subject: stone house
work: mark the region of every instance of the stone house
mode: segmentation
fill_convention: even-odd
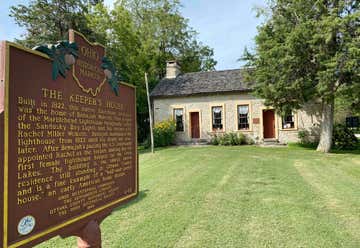
[[[319,123],[314,106],[308,106],[303,109],[290,112],[283,116],[278,115],[275,110],[264,105],[264,100],[253,96],[251,84],[245,82],[242,73],[242,69],[219,71],[201,72],[181,74],[180,67],[176,61],[167,61],[167,67],[166,76],[154,89],[151,94],[153,116],[155,124],[163,120],[172,119],[176,121],[176,140],[177,144],[199,141],[209,141],[214,133],[242,132],[257,143],[269,141],[282,143],[297,142],[299,130],[307,130],[312,134],[318,129]]]

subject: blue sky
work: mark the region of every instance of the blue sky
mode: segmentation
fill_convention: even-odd
[[[254,38],[256,34],[256,27],[262,22],[255,17],[256,13],[253,9],[256,6],[264,6],[265,0],[182,0],[182,12],[185,17],[189,19],[189,23],[199,34],[199,40],[213,48],[215,53],[215,58],[218,62],[216,69],[219,70],[239,68],[242,64],[236,61],[242,54],[245,46],[250,48],[254,46]],[[20,37],[24,30],[17,26],[12,18],[9,17],[9,7],[13,5],[29,2],[26,0],[1,0],[0,11],[0,40],[13,40]],[[106,5],[111,6],[114,0],[105,0]]]

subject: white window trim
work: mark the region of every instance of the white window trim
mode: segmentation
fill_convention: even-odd
[[[210,117],[211,115],[210,122],[210,132],[213,133],[219,132],[221,133],[226,131],[226,114],[225,103],[211,103],[210,108]],[[216,131],[213,130],[213,115],[212,108],[215,107],[222,107],[222,123],[223,127],[222,130]]]
[[[252,112],[252,106],[251,101],[239,101],[235,103],[235,127],[238,132],[252,132],[253,130]],[[249,129],[238,129],[238,106],[240,106],[241,105],[248,105],[249,107]]]
[[[183,111],[183,131],[176,131],[176,133],[185,133],[186,127],[186,116],[185,107],[181,105],[172,105],[171,108],[171,118],[173,121],[177,121],[175,120],[174,111],[176,109],[182,109]]]
[[[298,129],[298,112],[296,111],[292,111],[292,113],[294,117],[294,128],[283,128],[283,116],[279,116],[281,117],[279,118],[281,123],[280,124],[280,130],[283,131],[297,131]]]

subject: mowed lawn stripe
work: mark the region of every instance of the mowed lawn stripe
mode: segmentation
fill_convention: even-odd
[[[222,177],[223,173],[227,166],[215,163],[217,160],[213,157],[211,153],[198,153],[196,148],[190,151],[184,152],[183,148],[176,148],[166,155],[170,158],[161,169],[156,168],[153,174],[155,181],[151,179],[150,186],[145,178],[143,182],[145,190],[151,188],[147,193],[147,197],[143,199],[144,203],[143,207],[146,218],[141,222],[137,223],[136,227],[132,230],[128,230],[130,237],[134,231],[134,235],[138,235],[137,240],[123,240],[130,247],[148,247],[161,246],[166,243],[169,246],[177,241],[182,234],[185,228],[192,223],[198,207],[208,191],[215,185],[218,179]],[[171,161],[171,158],[178,156],[178,160]],[[177,154],[179,149],[183,153]],[[210,163],[213,166],[205,166]]]
[[[360,156],[355,154],[337,154],[325,155],[309,150],[297,148],[263,148],[251,146],[237,147],[210,147],[179,147],[157,150],[155,154],[145,153],[140,155],[140,196],[136,201],[119,208],[102,223],[103,241],[103,248],[112,247],[359,247],[358,218],[360,203],[358,190],[360,179],[358,163]],[[74,247],[75,242],[73,238],[63,240],[55,238],[38,247]],[[328,207],[329,202],[333,197],[343,204],[340,209],[333,209]]]
[[[328,210],[332,216],[336,217],[339,226],[343,227],[343,231],[347,232],[352,236],[349,240],[352,247],[360,247],[360,237],[359,233],[360,227],[360,190],[360,180],[356,180],[353,175],[346,172],[345,170],[349,170],[348,166],[343,166],[338,160],[330,164],[322,160],[320,161],[310,161],[302,162],[296,161],[294,165],[302,176],[313,188],[319,199],[319,205],[322,206]],[[355,170],[357,165],[353,165]]]
[[[204,245],[215,236],[211,233],[211,229],[209,226],[208,218],[217,218],[221,209],[216,209],[222,200],[220,196],[222,193],[222,188],[226,187],[232,180],[235,176],[240,182],[241,178],[235,175],[239,175],[239,169],[244,168],[239,165],[240,161],[238,160],[233,160],[227,170],[222,177],[212,189],[208,190],[194,219],[191,225],[188,226],[181,237],[175,245],[175,247],[181,247],[202,246],[204,241],[206,241]],[[220,214],[225,215],[227,211],[224,211]],[[233,196],[235,200],[238,197]],[[220,160],[218,163],[221,164]]]
[[[288,162],[290,172],[284,171],[283,167],[279,167],[277,161],[279,154],[272,155],[268,154],[264,159],[252,160],[247,161],[246,157],[237,161],[243,161],[242,166],[239,166],[239,173],[234,173],[229,182],[222,190],[222,192],[214,192],[210,194],[217,197],[219,199],[214,199],[203,206],[204,211],[202,215],[189,233],[188,242],[182,243],[183,247],[189,247],[198,245],[202,246],[229,247],[262,247],[266,246],[277,247],[288,247],[292,246],[296,247],[302,243],[288,237],[297,233],[296,227],[291,230],[292,226],[298,227],[298,224],[289,219],[289,204],[292,212],[295,210],[297,202],[302,203],[304,199],[295,194],[287,188],[282,188],[282,183],[285,179],[289,181],[284,186],[295,183],[294,178],[287,178],[282,176],[292,174],[296,178],[303,187],[307,186],[298,175],[291,167],[291,161]],[[314,226],[312,221],[304,230],[310,229],[309,234],[315,234],[311,229]],[[208,235],[199,240],[196,240],[196,233]],[[303,233],[297,238],[301,241],[305,241]],[[317,219],[320,211],[319,209],[314,215],[313,218]],[[325,224],[322,231],[330,232]],[[316,247],[319,243],[314,241],[313,245]],[[308,194],[314,196],[310,189]],[[303,210],[300,206],[299,215]]]

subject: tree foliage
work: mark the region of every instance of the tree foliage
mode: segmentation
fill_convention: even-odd
[[[213,58],[213,50],[207,46],[198,41],[196,32],[188,26],[188,22],[181,14],[179,10],[180,4],[178,0],[123,0],[116,2],[112,10],[107,9],[104,5],[97,5],[87,17],[88,22],[90,27],[98,33],[102,33],[106,34],[108,53],[114,63],[119,70],[125,81],[136,84],[138,93],[138,111],[141,113],[147,113],[146,91],[144,83],[144,73],[148,71],[150,88],[152,88],[165,76],[166,68],[166,61],[170,59],[177,59],[180,63],[182,72],[187,72],[213,70],[217,62]]]
[[[137,111],[144,114],[148,112],[145,86],[144,81],[144,73],[148,72],[150,88],[154,87],[165,75],[166,61],[170,59],[177,59],[181,64],[182,72],[188,72],[214,70],[216,62],[213,58],[214,53],[212,49],[198,41],[196,32],[188,25],[188,21],[180,14],[180,0],[117,0],[111,10],[104,6],[103,1],[47,0],[31,0],[27,6],[23,5],[13,6],[11,10],[11,15],[19,25],[25,27],[26,33],[19,42],[29,47],[42,44],[53,43],[67,38],[67,30],[71,28],[81,32],[91,40],[106,45],[107,56],[112,62],[114,66],[113,75],[118,75],[125,81],[137,86]]]
[[[40,44],[45,44],[56,43],[57,41],[66,39],[66,36],[69,29],[74,29],[81,32],[85,35],[91,38],[95,37],[94,32],[88,27],[85,15],[89,12],[90,6],[97,4],[103,1],[91,0],[93,1],[85,0],[32,0],[26,5],[22,4],[11,7],[10,14],[18,25],[25,28],[26,32],[22,39],[16,41],[31,48]]]
[[[335,98],[335,107],[334,124],[345,124],[346,122],[346,117],[355,116],[360,116],[360,104],[355,101],[351,100],[350,101],[348,97],[342,96],[341,95]],[[353,97],[360,97],[360,92],[358,93],[353,93]]]
[[[360,79],[360,13],[359,8],[360,2],[355,0],[319,0],[315,1],[301,0],[271,0],[267,9],[267,19],[258,29],[255,53],[245,51],[244,59],[248,60],[248,66],[255,69],[250,71],[249,75],[252,80],[256,81],[256,93],[266,99],[266,104],[274,107],[281,112],[291,109],[298,109],[308,102],[319,102],[323,105],[321,110],[322,118],[320,144],[318,149],[326,152],[330,150],[333,120],[334,100],[338,95],[344,97],[355,105],[359,107]]]
[[[76,43],[71,43],[67,41],[60,41],[57,45],[52,44],[48,46],[40,46],[34,47],[34,50],[44,53],[49,56],[52,60],[52,80],[56,80],[59,75],[60,75],[65,78],[66,78],[66,71],[70,69],[72,64],[70,63],[66,63],[66,56],[72,56],[73,58],[73,62],[78,56],[78,47]]]

